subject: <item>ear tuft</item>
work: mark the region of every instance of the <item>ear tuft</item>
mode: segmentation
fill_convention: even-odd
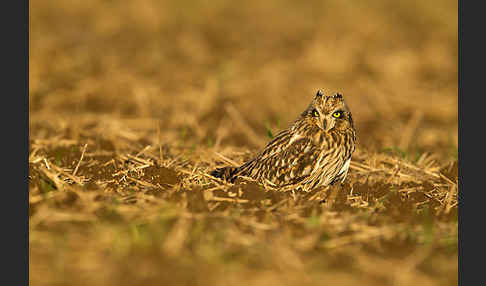
[[[322,90],[320,89],[319,89],[316,94],[316,96],[322,97],[324,94]]]

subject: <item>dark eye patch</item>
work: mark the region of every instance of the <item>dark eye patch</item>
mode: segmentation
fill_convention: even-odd
[[[340,110],[336,111],[332,113],[332,117],[340,119],[344,117],[344,112],[343,110]]]

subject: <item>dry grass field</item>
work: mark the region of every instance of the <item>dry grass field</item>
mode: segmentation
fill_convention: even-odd
[[[180,0],[72,1],[30,0],[29,119],[29,285],[457,285],[458,256],[457,187],[457,89],[458,50],[457,1],[380,0],[366,1],[221,1]],[[344,187],[323,188],[311,193],[267,191],[254,182],[242,180],[230,185],[206,175],[216,167],[240,164],[260,150],[278,130],[288,127],[308,105],[318,88],[343,94],[352,112],[359,142]]]

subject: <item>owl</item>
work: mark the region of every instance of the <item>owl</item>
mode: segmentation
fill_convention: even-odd
[[[308,192],[321,187],[331,185],[337,182],[344,182],[350,165],[351,157],[355,149],[356,141],[356,135],[351,113],[341,94],[337,93],[326,96],[322,90],[318,90],[310,105],[300,115],[289,128],[280,132],[267,144],[265,148],[252,159],[237,167],[229,167],[219,168],[211,172],[210,175],[232,183],[240,176],[249,177],[261,183],[266,187],[282,190],[300,190]]]

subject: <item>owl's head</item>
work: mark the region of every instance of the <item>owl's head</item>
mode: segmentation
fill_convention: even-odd
[[[323,90],[318,90],[313,100],[309,106],[301,115],[303,117],[309,122],[317,125],[318,127],[327,132],[332,130],[343,131],[354,128],[351,112],[345,103],[342,95],[338,93],[328,96],[324,95]]]

